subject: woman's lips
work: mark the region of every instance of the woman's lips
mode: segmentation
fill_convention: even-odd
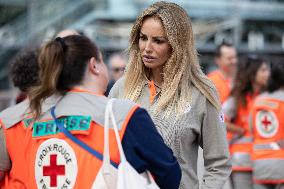
[[[143,56],[143,61],[148,63],[152,63],[156,58],[152,56],[146,55]]]

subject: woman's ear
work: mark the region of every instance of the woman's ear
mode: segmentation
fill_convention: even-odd
[[[96,75],[99,74],[99,68],[98,70],[99,67],[97,65],[98,62],[97,61],[94,57],[92,57],[89,62],[89,66],[88,64],[89,68],[89,70]]]

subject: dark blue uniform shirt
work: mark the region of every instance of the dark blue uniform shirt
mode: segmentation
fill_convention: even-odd
[[[144,109],[138,108],[134,113],[129,122],[127,127],[122,141],[122,145],[127,159],[130,164],[140,173],[144,172],[145,170],[149,170],[154,176],[156,182],[161,189],[178,189],[181,178],[181,170],[179,165],[176,159],[173,155],[172,150],[166,146],[162,138],[156,129],[154,124],[149,115]]]

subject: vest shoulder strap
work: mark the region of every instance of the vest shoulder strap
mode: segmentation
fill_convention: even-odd
[[[7,129],[8,129],[12,127],[22,120],[23,120],[24,116],[29,113],[29,101],[27,100],[24,101],[14,106],[10,107],[6,109],[0,113],[0,118],[4,127]]]
[[[29,100],[27,99],[22,102],[6,109],[0,113],[0,118],[5,128],[8,129],[12,127],[18,123],[19,122],[28,117],[30,117]],[[62,96],[53,95],[45,100],[42,105],[42,112],[44,113],[46,112],[58,102],[61,97]]]

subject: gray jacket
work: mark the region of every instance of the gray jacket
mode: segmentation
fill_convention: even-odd
[[[220,114],[216,109],[197,88],[193,87],[192,96],[192,104],[189,104],[187,109],[182,116],[178,117],[174,114],[170,115],[169,118],[164,118],[163,113],[155,116],[153,113],[156,103],[150,104],[150,94],[147,81],[145,81],[145,85],[137,102],[139,104],[143,107],[148,110],[158,130],[167,144],[173,151],[182,169],[182,178],[180,186],[180,189],[199,189],[199,183],[197,175],[197,166],[198,148],[200,145],[203,149],[205,171],[203,177],[201,189],[221,189],[231,173],[231,162],[229,157],[228,146],[226,138],[226,128],[221,118]],[[110,93],[109,97],[114,98],[122,98],[124,93],[124,78],[123,78],[116,82]]]

